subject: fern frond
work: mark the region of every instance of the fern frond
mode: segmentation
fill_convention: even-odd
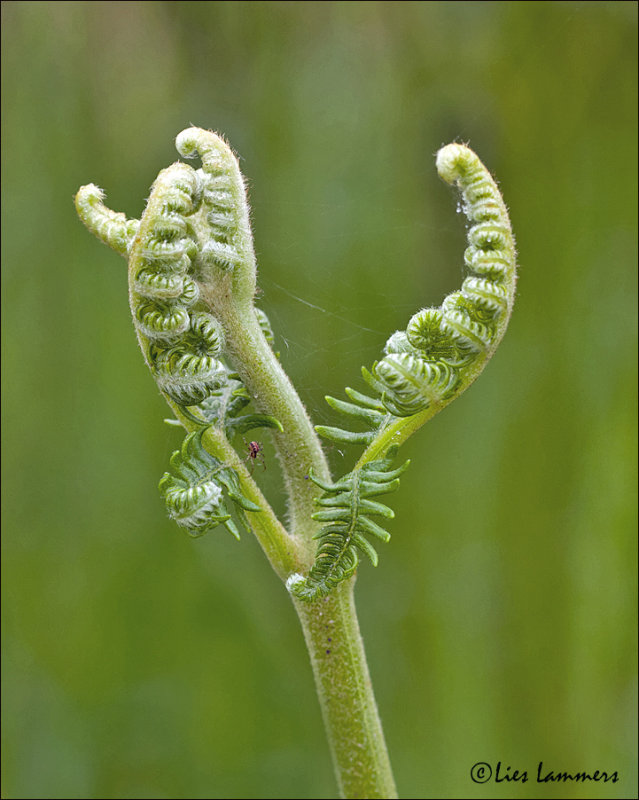
[[[468,233],[468,246],[464,260],[469,273],[459,291],[447,296],[439,308],[424,309],[413,316],[404,332],[395,333],[387,343],[385,357],[375,364],[372,373],[382,386],[382,402],[391,413],[401,416],[409,416],[437,404],[443,406],[474,380],[495,350],[505,330],[514,300],[516,273],[515,246],[507,211],[498,188],[487,169],[470,149],[462,145],[453,144],[440,149],[437,158],[437,166],[440,176],[449,183],[456,183],[462,194],[463,208],[471,224]]]
[[[201,292],[197,277],[197,223],[195,217],[200,211],[202,203],[202,178],[188,165],[177,163],[161,172],[153,185],[148,203],[129,253],[130,300],[134,323],[143,353],[161,391],[173,402],[185,408],[196,405],[221,386],[227,375],[222,360],[224,337],[221,327],[200,299]]]
[[[183,446],[171,459],[173,474],[167,472],[159,483],[172,519],[196,536],[221,523],[235,536],[240,536],[226,506],[228,497],[236,504],[240,521],[248,528],[244,510],[261,510],[243,496],[237,474],[203,449],[201,432],[213,424],[224,440],[259,426],[282,430],[280,423],[270,415],[242,413],[251,400],[247,390],[228,366],[224,329],[211,298],[216,292],[227,296],[234,271],[242,278],[233,290],[252,299],[255,291],[255,268],[243,180],[233,153],[223,140],[212,133],[193,128],[180,133],[176,145],[183,154],[202,156],[201,170],[178,162],[161,171],[154,183],[141,220],[132,220],[103,206],[104,192],[92,184],[82,187],[75,198],[78,213],[91,232],[129,259],[129,303],[140,348],[161,392],[179,411],[177,423],[200,427],[199,434],[187,436]],[[266,313],[255,309],[256,319],[267,341],[272,344],[273,335]]]
[[[388,505],[369,499],[395,491],[399,485],[399,476],[408,468],[409,460],[397,468],[390,468],[398,448],[393,448],[384,459],[369,462],[332,483],[321,481],[311,473],[308,477],[325,492],[315,503],[322,508],[313,515],[313,519],[326,523],[315,537],[319,542],[315,563],[306,577],[297,574],[289,577],[287,586],[294,595],[306,601],[312,601],[328,594],[337,584],[353,575],[359,563],[359,553],[364,553],[375,566],[378,560],[377,552],[367,537],[373,537],[386,543],[391,535],[369,517],[377,515],[390,520],[395,515]]]
[[[505,331],[514,300],[516,273],[515,246],[507,211],[496,184],[477,156],[466,146],[453,144],[440,149],[437,158],[437,167],[441,177],[449,183],[456,183],[461,192],[464,210],[471,224],[468,233],[468,247],[463,258],[468,272],[460,290],[447,296],[440,307],[422,309],[411,318],[405,331],[397,331],[387,340],[384,356],[374,364],[371,371],[363,370],[365,380],[378,396],[378,402],[384,411],[396,418],[408,417],[430,408],[441,408],[461,392],[475,379],[494,352]],[[317,429],[320,434],[335,441],[370,444],[383,424],[379,416],[377,430],[370,424],[370,433],[352,432],[322,426]],[[355,418],[360,413],[329,400],[332,407]],[[368,401],[357,404],[364,409],[371,408]]]
[[[367,447],[356,469],[331,487],[319,484],[326,491],[319,504],[328,507],[313,517],[332,524],[322,529],[315,563],[307,578],[292,576],[291,591],[303,599],[315,599],[352,574],[357,566],[357,550],[367,553],[376,564],[376,557],[369,544],[360,538],[367,527],[375,536],[381,529],[370,521],[364,512],[384,514],[382,509],[371,506],[353,482],[361,478],[372,464],[386,463],[371,460],[383,453],[391,454],[390,446],[400,444],[427,419],[450,402],[476,378],[494,352],[505,331],[513,305],[516,279],[515,245],[506,208],[494,180],[476,155],[464,145],[452,144],[441,149],[436,157],[439,175],[449,183],[456,183],[462,194],[464,210],[471,224],[464,260],[469,273],[460,290],[447,296],[440,307],[419,310],[409,321],[405,330],[394,332],[386,342],[383,357],[369,370],[362,368],[363,378],[374,393],[373,397],[346,389],[351,403],[326,397],[328,404],[358,426],[357,430],[317,425],[316,430],[323,437],[340,444],[359,444]]]
[[[187,435],[180,450],[174,452],[170,460],[173,473],[166,472],[159,483],[159,489],[165,500],[170,517],[194,537],[202,535],[220,524],[224,524],[235,538],[239,540],[239,532],[225,504],[225,494],[236,506],[238,517],[246,529],[250,530],[244,511],[258,512],[262,510],[242,494],[237,472],[210,454],[203,446],[202,439],[205,428]]]
[[[267,414],[238,414],[250,399],[241,384],[230,382],[222,318],[215,305],[216,297],[245,299],[247,312],[253,314],[269,346],[275,341],[267,315],[252,305],[255,292],[255,264],[244,181],[231,148],[219,135],[193,126],[181,132],[176,139],[177,150],[186,158],[200,157],[202,164],[198,170],[179,162],[160,172],[154,183],[141,220],[133,220],[104,206],[104,192],[92,183],[81,188],[74,199],[78,213],[89,230],[129,260],[129,296],[134,325],[145,360],[167,400],[180,407],[182,417],[198,425],[214,424],[228,435],[261,426],[282,430],[279,422]]]

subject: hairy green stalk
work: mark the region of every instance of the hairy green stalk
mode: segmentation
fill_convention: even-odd
[[[200,158],[201,168],[177,162],[158,174],[141,220],[132,220],[105,207],[103,191],[89,183],[76,196],[77,212],[90,231],[128,260],[129,298],[133,322],[143,356],[160,390],[187,435],[159,484],[170,517],[194,537],[222,525],[237,539],[242,528],[255,534],[277,575],[285,583],[302,624],[341,794],[346,798],[397,796],[355,612],[353,587],[361,553],[376,565],[379,558],[370,538],[385,542],[391,537],[381,523],[394,512],[377,498],[395,491],[409,462],[395,464],[396,452],[407,438],[471,384],[497,349],[511,314],[515,285],[515,247],[507,212],[497,186],[477,156],[464,145],[450,144],[438,152],[437,168],[443,179],[458,186],[470,224],[465,261],[468,272],[460,290],[447,297],[439,308],[423,309],[388,340],[383,357],[363,374],[369,393],[346,388],[347,400],[327,397],[330,406],[356,424],[356,430],[313,425],[272,347],[274,337],[266,314],[255,306],[256,268],[244,182],[235,156],[224,140],[209,131],[189,127],[176,138],[177,151],[185,158]],[[268,429],[279,459],[288,505],[287,522],[279,520],[245,464],[261,452],[258,441],[238,450],[238,438],[258,428]],[[349,472],[336,479],[331,476],[317,433],[335,442],[361,444],[365,450]]]
[[[354,603],[352,580],[340,583],[332,593],[311,603],[295,599],[295,606],[301,622],[312,665],[316,686],[341,796],[348,798],[393,798],[397,795],[381,723],[375,701]]]

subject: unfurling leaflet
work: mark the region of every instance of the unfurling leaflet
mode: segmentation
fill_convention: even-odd
[[[203,445],[202,438],[205,428],[187,435],[180,450],[174,452],[170,460],[173,474],[166,472],[159,483],[159,489],[165,500],[169,515],[192,536],[200,536],[220,524],[224,525],[239,540],[239,532],[225,504],[225,494],[235,505],[238,518],[244,527],[250,531],[244,511],[260,512],[260,508],[242,494],[237,473],[209,453]]]
[[[340,497],[344,504],[357,503],[358,496],[351,477],[361,473],[394,444],[401,444],[410,434],[467,388],[479,374],[496,349],[506,329],[515,296],[516,269],[515,246],[507,210],[494,180],[474,152],[464,145],[452,144],[441,149],[437,156],[437,168],[444,181],[456,184],[461,192],[464,211],[470,223],[467,248],[464,259],[468,274],[460,290],[447,296],[440,307],[422,309],[411,318],[405,330],[394,332],[386,343],[384,357],[362,373],[374,396],[346,388],[349,402],[330,397],[325,398],[330,406],[364,429],[355,431],[331,426],[316,426],[319,435],[341,444],[361,444],[367,447],[355,470],[334,484],[343,487]],[[342,550],[335,539],[335,531],[331,530],[329,538],[321,538],[315,562],[307,578],[292,576],[290,590],[301,598],[311,600],[353,573],[357,565],[355,549]]]
[[[296,574],[289,577],[287,584],[290,592],[302,599],[310,602],[328,594],[337,584],[353,575],[359,563],[359,552],[364,553],[375,566],[378,560],[377,552],[367,537],[373,537],[386,543],[390,538],[390,534],[370,517],[375,516],[391,519],[395,516],[389,507],[370,498],[395,491],[399,486],[399,477],[409,466],[409,460],[395,470],[391,468],[397,449],[392,447],[385,459],[370,462],[346,475],[334,483],[324,483],[311,474],[310,478],[325,492],[316,502],[321,509],[312,515],[315,520],[326,523],[315,537],[319,542],[315,563],[306,577]]]
[[[347,387],[345,391],[347,395],[353,402],[346,402],[329,396],[325,398],[328,404],[337,411],[352,418],[353,422],[365,425],[369,429],[365,431],[353,431],[327,426],[316,426],[316,430],[321,436],[341,444],[355,444],[370,445],[383,429],[395,418],[385,407],[379,398],[370,397]]]

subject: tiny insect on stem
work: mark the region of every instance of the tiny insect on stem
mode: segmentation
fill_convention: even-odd
[[[244,440],[248,453],[245,461],[251,461],[250,471],[251,475],[253,473],[254,465],[257,458],[260,457],[264,470],[266,470],[266,466],[263,453],[263,445],[259,442],[255,441],[247,442]]]

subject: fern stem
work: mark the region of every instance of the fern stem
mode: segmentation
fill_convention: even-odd
[[[210,452],[223,460],[236,471],[244,494],[251,501],[262,509],[260,513],[246,512],[249,522],[258,541],[274,570],[283,581],[300,562],[297,546],[280,522],[266,499],[246,468],[245,464],[223,435],[209,427],[203,437]]]
[[[329,595],[311,604],[292,597],[301,622],[310,658],[332,758],[341,796],[347,798],[396,798],[397,794],[382,728],[373,691],[355,608],[353,593],[354,579],[343,582]]]
[[[251,305],[231,302],[220,303],[218,297],[204,297],[224,327],[229,356],[252,397],[257,411],[274,416],[282,424],[283,432],[273,434],[274,445],[282,467],[289,504],[290,531],[301,537],[309,549],[309,565],[315,548],[309,541],[319,527],[310,517],[315,510],[314,501],[318,488],[307,478],[310,470],[323,480],[331,480],[328,465],[319,440],[303,404],[276,356],[266,340]]]

